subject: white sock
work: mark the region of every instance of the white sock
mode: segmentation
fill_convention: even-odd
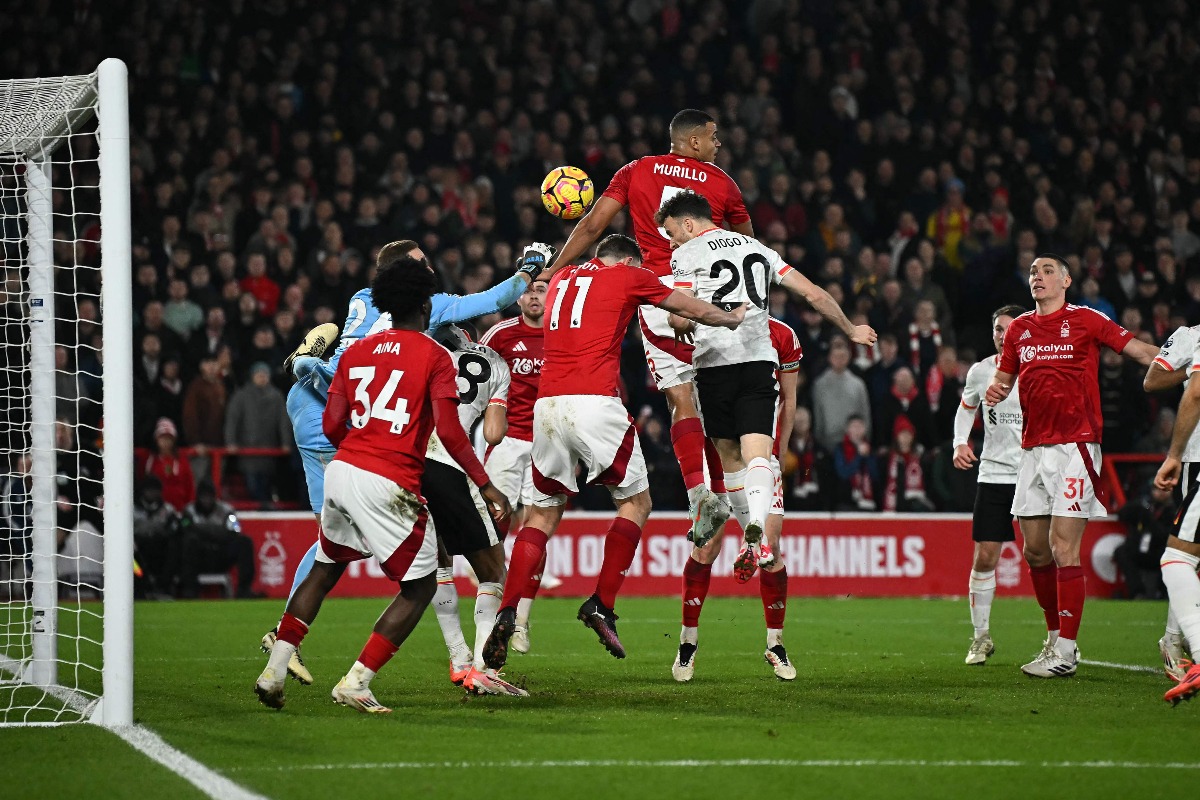
[[[731,473],[724,473],[726,492],[725,496],[731,507],[735,518],[744,531],[749,521],[749,511],[745,490],[746,469]]]
[[[458,593],[453,580],[451,568],[437,568],[437,586],[433,603],[436,615],[450,658],[457,665],[472,663],[471,652],[465,641],[460,619]]]
[[[1174,608],[1169,602],[1167,619],[1165,627],[1165,634],[1168,636],[1180,636],[1182,632],[1174,612]]]
[[[765,522],[773,500],[774,486],[774,474],[768,459],[757,457],[749,462],[745,477],[745,494],[749,520],[758,523],[761,527]]]
[[[775,646],[782,645],[783,629],[779,629],[767,628],[767,648],[769,649]]]
[[[682,644],[689,643],[695,645],[698,643],[698,627],[693,627],[683,626],[680,637],[680,643]]]
[[[518,602],[516,613],[516,625],[524,627],[528,627],[533,598],[521,598]]]
[[[970,574],[969,587],[969,596],[971,608],[971,615],[976,639],[989,633],[990,624],[990,613],[996,589],[995,570],[984,572],[972,570]]]
[[[1058,653],[1065,658],[1072,660],[1075,658],[1076,646],[1076,641],[1072,639],[1068,639],[1060,636],[1056,638],[1054,645]]]
[[[272,669],[277,677],[286,677],[288,664],[292,655],[297,649],[296,645],[277,639],[276,640],[269,655],[268,668]]]
[[[1160,561],[1163,581],[1167,588],[1171,610],[1184,637],[1193,652],[1200,650],[1200,578],[1196,573],[1200,558],[1171,547],[1167,547]]]
[[[349,688],[364,689],[369,687],[371,681],[376,674],[376,672],[367,668],[361,662],[356,661],[345,677],[346,683]]]
[[[482,657],[484,645],[494,626],[502,597],[503,584],[494,582],[481,582],[478,587],[474,611],[475,637],[475,654],[474,664],[475,668],[481,670],[485,669]]]

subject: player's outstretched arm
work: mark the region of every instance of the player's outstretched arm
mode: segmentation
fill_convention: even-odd
[[[746,309],[745,305],[740,305],[727,312],[707,302],[673,289],[661,302],[657,303],[659,307],[687,320],[693,320],[701,324],[735,330],[745,317]]]
[[[585,253],[607,228],[616,214],[624,206],[613,198],[602,195],[583,218],[575,225],[562,249],[553,260],[544,278],[547,278],[562,267],[575,263],[578,258]]]
[[[1187,367],[1171,370],[1165,368],[1157,361],[1153,361],[1148,368],[1143,384],[1144,390],[1148,392],[1158,392],[1178,386],[1187,380],[1189,371]]]
[[[348,433],[346,425],[350,415],[350,404],[344,394],[330,392],[322,417],[322,429],[326,438],[337,448]]]
[[[742,222],[733,224],[730,225],[730,230],[748,237],[753,237],[754,235],[752,220],[748,219]]]
[[[1148,367],[1153,363],[1155,356],[1159,353],[1159,348],[1153,345],[1136,338],[1131,338],[1121,352],[1126,357],[1131,359],[1144,366]]]
[[[869,326],[856,326],[851,323],[835,300],[823,289],[817,286],[795,269],[790,269],[781,280],[781,284],[787,289],[803,298],[828,321],[832,323],[855,343],[869,345],[874,344],[877,338],[876,332]]]
[[[977,407],[967,407],[965,399],[957,407],[954,423],[954,434],[953,438],[954,450],[952,462],[955,467],[961,470],[968,470],[979,460],[972,449],[969,440],[971,429],[973,428]]]

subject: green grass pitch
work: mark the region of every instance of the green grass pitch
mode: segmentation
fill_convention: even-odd
[[[317,683],[307,688],[289,680],[286,708],[276,712],[258,705],[251,686],[266,660],[256,645],[281,608],[266,601],[139,604],[136,611],[136,719],[184,752],[252,791],[287,800],[336,797],[539,798],[673,797],[1106,798],[1163,798],[1186,794],[1200,775],[1200,702],[1172,708],[1160,699],[1169,684],[1155,665],[1166,604],[1089,601],[1081,641],[1084,659],[1148,668],[1140,671],[1085,664],[1074,679],[1042,681],[1025,678],[1017,668],[1041,646],[1040,613],[1031,600],[998,600],[992,616],[997,653],[984,668],[962,665],[971,634],[964,600],[791,600],[786,642],[801,676],[792,684],[778,681],[762,658],[764,631],[758,599],[711,599],[705,606],[695,680],[679,686],[669,676],[680,622],[676,599],[629,599],[618,602],[621,636],[631,656],[615,661],[574,617],[579,600],[544,598],[535,607],[532,654],[512,656],[506,675],[530,689],[530,698],[467,698],[448,682],[444,647],[431,613],[375,682],[375,695],[395,713],[375,718],[332,704],[328,691],[353,661],[385,600],[329,600],[303,648]],[[7,781],[19,773],[22,797],[200,797],[198,791],[103,730],[88,725],[0,731],[0,758]],[[470,598],[462,598],[469,642]],[[743,759],[771,764],[732,765]]]

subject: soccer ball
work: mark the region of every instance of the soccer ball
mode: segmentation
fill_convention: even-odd
[[[583,170],[572,166],[563,166],[551,170],[544,179],[541,185],[541,197],[546,210],[555,216],[565,220],[573,220],[582,216],[594,201],[594,188],[591,180]]]

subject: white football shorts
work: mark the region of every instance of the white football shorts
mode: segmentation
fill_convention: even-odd
[[[1087,519],[1107,516],[1107,511],[1095,494],[1101,466],[1101,451],[1098,443],[1040,445],[1023,451],[1018,471],[1015,493],[1011,513],[1018,517],[1041,516],[1055,516]]]
[[[325,494],[316,559],[325,563],[344,563],[375,556],[387,576],[398,581],[415,580],[432,574],[437,566],[437,540],[433,524],[421,499],[388,478],[335,459],[325,470]]]
[[[534,409],[534,432],[532,452],[534,493],[533,504],[542,507],[563,506],[568,496],[579,493],[575,466],[582,461],[586,469],[586,482],[607,485],[614,499],[625,499],[647,489],[649,485],[645,461],[633,422],[619,398],[590,395],[566,395],[537,399]]]
[[[531,459],[532,442],[506,436],[501,442],[490,449],[485,456],[484,467],[493,485],[507,497],[514,510],[520,505],[530,505],[534,489],[532,480]]]

